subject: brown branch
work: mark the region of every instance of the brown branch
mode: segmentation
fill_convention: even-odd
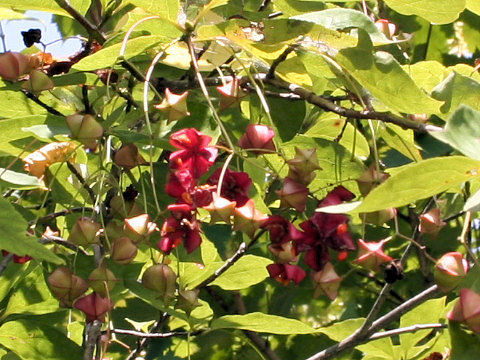
[[[82,25],[89,35],[89,36],[97,41],[101,44],[105,42],[107,38],[105,34],[101,31],[93,24],[73,7],[71,5],[68,0],[55,0],[55,2],[71,16]]]
[[[332,112],[340,116],[356,119],[367,119],[376,120],[397,125],[405,129],[411,129],[423,133],[427,132],[429,130],[435,130],[436,127],[413,121],[394,115],[390,113],[373,111],[371,110],[359,111],[343,107],[332,102],[298,85],[290,83],[280,79],[272,79],[265,76],[262,80],[266,83],[275,87],[288,90],[295,94],[297,94],[308,102],[321,108],[326,111]]]
[[[35,220],[30,221],[28,225],[32,225],[36,223],[44,223],[49,221],[55,218],[68,215],[68,214],[77,213],[89,212],[93,212],[96,210],[95,209],[88,207],[76,207],[68,209],[67,209],[60,211],[48,214],[48,215],[41,217]]]
[[[83,360],[92,360],[95,350],[97,344],[97,340],[100,335],[100,331],[102,324],[100,321],[96,320],[86,325],[86,331],[84,345],[84,353]]]
[[[336,100],[345,100],[344,97],[338,99],[319,95],[300,86],[277,78],[269,78],[267,73],[259,73],[254,76],[255,79],[277,88],[289,91],[289,95],[282,93],[281,95],[277,93],[266,93],[267,96],[284,97],[296,100],[302,99],[327,111],[332,112],[340,116],[355,119],[367,119],[376,120],[397,125],[405,129],[411,129],[421,133],[425,133],[429,131],[441,130],[438,127],[431,125],[413,121],[387,112],[379,112],[372,110],[359,111],[341,106],[335,103]],[[163,91],[166,87],[172,91],[180,92],[200,87],[200,85],[197,79],[188,80],[171,80],[163,78],[157,78],[155,85],[158,91]],[[233,76],[226,76],[222,77],[213,77],[202,79],[206,87],[222,85],[222,80],[226,82],[233,80]],[[252,86],[248,77],[243,77],[238,79],[241,86]]]

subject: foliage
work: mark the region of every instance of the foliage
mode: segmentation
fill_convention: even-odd
[[[24,29],[25,51],[0,53],[0,215],[2,259],[0,265],[0,353],[3,359],[266,359],[471,360],[479,350],[478,222],[475,218],[480,202],[480,73],[480,9],[476,0],[374,0],[370,1],[230,0],[192,1],[166,0],[46,0],[26,1],[0,0],[0,15],[9,21],[23,18],[28,8],[52,13],[63,37],[82,36],[83,51],[61,60],[49,54],[38,30]]]

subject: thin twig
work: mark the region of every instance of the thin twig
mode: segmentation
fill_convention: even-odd
[[[471,211],[467,211],[465,214],[464,226],[463,227],[462,232],[459,238],[459,242],[464,246],[467,251],[468,254],[471,259],[475,264],[479,268],[480,264],[476,256],[467,242],[467,235],[469,231],[471,223],[472,215]]]
[[[72,243],[69,242],[63,238],[57,236],[49,235],[45,235],[38,241],[42,244],[54,243],[55,244],[60,245],[74,251],[82,253],[84,255],[89,255],[86,251]]]
[[[271,79],[264,73],[254,74],[254,78],[259,81],[263,81],[268,84],[277,88],[287,90],[293,95],[287,95],[294,99],[294,95],[325,110],[347,118],[358,119],[367,119],[376,120],[397,125],[405,129],[411,129],[421,133],[429,131],[441,130],[438,127],[431,125],[413,121],[407,119],[387,112],[379,112],[372,110],[359,111],[343,107],[335,103],[337,99],[319,95],[300,86],[277,78]],[[173,91],[184,91],[190,89],[199,87],[200,85],[197,79],[189,81],[183,80],[171,80],[163,78],[159,78],[155,85],[160,92],[163,89],[168,88]],[[218,86],[222,84],[222,80],[220,76],[202,79],[205,86]],[[243,77],[238,79],[240,85],[245,86],[250,86],[248,77]],[[227,82],[233,80],[233,76],[226,76],[222,79]]]
[[[26,97],[30,99],[45,109],[50,113],[53,115],[60,116],[64,116],[64,115],[55,109],[41,101],[37,96],[30,92],[25,90],[22,90]]]
[[[420,330],[431,329],[442,329],[447,327],[447,324],[435,323],[433,324],[418,324],[406,327],[380,332],[375,333],[369,337],[368,341],[371,341],[387,337],[389,337],[406,333],[410,333],[415,332]]]
[[[202,288],[206,286],[212,282],[226,271],[232,266],[246,253],[247,249],[248,248],[246,243],[242,242],[237,250],[234,255],[225,261],[225,263],[210,276],[199,284],[196,288]]]
[[[55,218],[68,215],[68,214],[77,213],[89,212],[93,212],[96,210],[90,207],[72,207],[74,208],[67,209],[60,211],[48,214],[48,215],[41,217],[35,220],[30,221],[28,225],[32,225],[36,223],[44,223],[54,219]]]
[[[279,55],[272,63],[267,74],[267,79],[271,79],[275,78],[275,73],[276,69],[282,62],[286,60],[289,54],[295,50],[298,46],[292,45],[290,45]]]
[[[118,334],[128,335],[143,338],[166,338],[178,336],[187,336],[188,332],[177,332],[155,333],[147,333],[138,331],[123,329],[111,329],[110,332]],[[189,334],[191,335],[195,335],[193,332]]]
[[[307,360],[326,360],[334,357],[347,350],[369,341],[371,336],[376,332],[401,317],[401,316],[422,303],[436,296],[440,291],[436,284],[408,300],[374,322],[365,333],[360,333],[356,332],[351,335],[340,342],[306,359]]]
[[[101,31],[93,24],[73,7],[68,0],[55,0],[55,2],[71,16],[82,25],[90,36],[101,44],[105,42],[107,38],[105,34]]]
[[[3,257],[3,258],[1,262],[0,263],[0,276],[7,267],[8,265],[12,260],[14,256],[14,254],[10,253]]]
[[[148,346],[150,339],[149,337],[143,337],[141,341],[138,344],[136,349],[130,353],[126,360],[133,360],[137,358],[144,349]],[[150,332],[152,334],[156,333],[161,330],[168,321],[170,317],[171,316],[167,313],[163,313],[160,318],[153,326]]]
[[[71,163],[67,161],[67,163],[66,161],[67,166],[72,173],[78,180],[82,185],[89,195],[93,203],[95,204],[96,198],[95,194],[91,188],[88,185],[83,177]]]

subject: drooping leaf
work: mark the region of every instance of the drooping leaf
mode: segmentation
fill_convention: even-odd
[[[25,320],[19,320],[17,321],[11,321],[4,324],[0,327],[0,343],[14,352],[24,360],[43,360],[47,359],[54,360],[65,360],[63,359],[79,360],[83,359],[83,351],[81,347],[66,337],[66,335],[55,329],[44,324],[40,324],[30,323]]]
[[[266,279],[269,275],[265,267],[273,262],[269,259],[253,255],[245,255],[223,274],[216,279],[211,285],[216,285],[225,290],[238,290],[250,287]]]
[[[117,44],[104,48],[93,54],[84,58],[75,64],[73,68],[79,71],[90,71],[100,69],[107,68],[113,65],[119,56],[122,43],[117,43]],[[127,59],[131,58],[144,52],[144,51],[162,43],[168,43],[173,39],[164,35],[148,35],[135,38],[128,41],[124,57]]]
[[[466,0],[466,5],[467,9],[477,14],[478,15],[480,15],[480,2],[479,2],[476,0]]]
[[[56,14],[67,16],[70,16],[63,8],[59,6],[55,0],[24,0],[20,1],[10,0],[0,0],[0,7],[3,7],[18,10],[24,11],[29,10],[36,10]],[[82,14],[85,14],[91,2],[90,0],[70,0],[69,2],[76,10]]]
[[[14,189],[21,189],[26,190],[39,188],[43,187],[43,185],[38,178],[30,175],[2,168],[0,168],[0,184],[6,187]]]
[[[149,13],[160,16],[173,22],[176,22],[180,6],[178,0],[127,0],[132,4],[143,9],[144,10]]]
[[[449,332],[450,334],[452,347],[451,352],[451,360],[466,360],[473,359],[477,358],[480,351],[480,343],[478,340],[478,335],[470,333],[464,330],[459,323],[455,322],[449,322]]]
[[[425,113],[430,114],[438,112],[441,103],[431,98],[419,89],[413,80],[402,68],[392,55],[386,52],[380,51],[372,55],[373,48],[370,40],[365,32],[360,31],[358,46],[354,48],[342,49],[336,57],[336,60],[348,71],[350,75],[364,87],[377,99],[392,110],[407,113]]]
[[[18,255],[29,255],[38,260],[45,260],[57,264],[61,264],[63,261],[44,246],[38,243],[36,239],[26,235],[28,225],[26,221],[6,199],[0,199],[0,227],[2,231],[0,235],[0,248]]]
[[[456,20],[461,12],[464,10],[466,4],[465,0],[386,0],[385,3],[394,10],[405,15],[418,15],[435,24],[445,24],[450,23]]]
[[[388,146],[398,151],[405,156],[415,161],[420,161],[422,158],[418,149],[415,144],[414,139],[414,135],[413,130],[405,130],[396,125],[390,124],[385,124],[385,126],[381,126],[378,132],[378,136],[382,137],[384,139]]]
[[[480,162],[466,157],[458,156],[452,156],[450,157],[441,157],[424,160],[414,164],[406,165],[380,185],[372,190],[365,198],[360,206],[354,212],[371,212],[391,207],[399,207],[459,186],[464,182],[477,178],[480,174]]]
[[[432,97],[438,100],[446,102],[440,108],[441,112],[440,117],[445,118],[449,117],[461,104],[470,106],[475,110],[480,111],[480,83],[472,78],[467,76],[461,75],[453,71],[449,76],[432,91]]]
[[[372,20],[361,11],[344,8],[332,8],[321,11],[311,12],[292,17],[290,18],[314,23],[318,25],[321,25],[329,29],[340,30],[354,28],[359,28],[365,30],[371,37],[372,41],[377,42],[382,42],[386,43],[391,41],[386,38],[384,34],[379,31]]]
[[[263,333],[280,334],[311,334],[316,332],[316,330],[310,326],[297,320],[274,315],[271,315],[257,312],[241,315],[226,315],[214,320],[211,324],[211,329],[238,329],[249,330]]]
[[[479,146],[480,142],[480,113],[467,106],[462,105],[453,114],[448,121],[443,131],[435,132],[437,131],[431,132],[431,135],[442,141],[447,143],[455,149],[467,156],[480,161],[480,150]]]

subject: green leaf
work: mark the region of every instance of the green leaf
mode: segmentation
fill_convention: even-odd
[[[415,161],[419,161],[423,159],[422,158],[419,151],[414,142],[414,135],[413,130],[405,130],[396,125],[390,124],[385,124],[385,126],[381,126],[378,132],[378,136],[382,137],[386,141],[387,145],[394,149],[398,151],[405,156]]]
[[[419,322],[427,324],[430,323],[437,323],[443,319],[445,315],[445,303],[446,297],[429,300],[415,308],[400,318],[400,327],[406,327],[418,324]],[[405,358],[410,358],[412,354],[411,350],[420,351],[419,347],[412,348],[432,331],[428,329],[426,330],[421,330],[414,333],[406,333],[400,335],[400,344]]]
[[[36,268],[26,276],[20,282],[16,284],[13,292],[9,299],[8,303],[5,310],[2,314],[2,320],[6,320],[9,315],[15,314],[15,318],[33,315],[39,315],[60,311],[58,300],[53,297],[46,284],[42,267],[37,265]]]
[[[466,157],[458,156],[452,156],[450,157],[441,157],[424,160],[417,163],[406,165],[380,185],[372,190],[365,198],[360,206],[353,211],[358,212],[371,212],[391,207],[399,207],[432,196],[441,192],[446,191],[458,186],[464,182],[471,180],[478,177],[480,173],[480,162]]]
[[[12,89],[12,87],[8,86],[3,87],[5,84],[0,81],[0,86],[2,86],[0,93],[0,117],[5,118],[14,118],[25,117],[31,115],[38,116],[42,114],[46,114],[47,110],[42,107],[26,97],[22,92],[17,89]],[[12,106],[13,103],[16,106]]]
[[[359,28],[366,31],[374,42],[385,42],[383,43],[391,42],[391,40],[387,39],[383,33],[379,31],[372,20],[362,12],[356,10],[344,8],[332,8],[321,11],[311,12],[291,17],[291,19],[306,21],[315,23],[315,24],[320,25],[329,29],[340,30],[354,28]]]
[[[267,278],[269,275],[265,267],[273,262],[269,259],[253,255],[246,255],[241,258],[223,274],[216,279],[211,285],[216,285],[225,290],[238,290],[247,288],[260,282]]]
[[[35,177],[30,175],[9,170],[0,167],[0,184],[6,187],[14,189],[30,190],[31,189],[42,188],[43,184],[39,180],[39,179]]]
[[[326,118],[322,116],[304,135],[316,138],[322,138],[334,142],[341,133],[342,135],[338,143],[351,152],[362,158],[367,158],[370,153],[369,145],[366,139],[352,124],[347,123],[345,127],[345,119],[338,118],[338,116],[327,115],[330,116]]]
[[[443,131],[431,132],[431,135],[440,140],[448,144],[463,154],[473,159],[480,160],[480,150],[479,146],[480,142],[480,113],[467,106],[461,105],[455,112],[448,121]]]
[[[480,111],[480,82],[477,81],[470,77],[461,75],[453,71],[449,76],[432,91],[432,97],[446,103],[440,107],[442,114],[438,115],[445,118],[452,114],[461,104],[471,106],[474,110]]]
[[[147,12],[156,15],[160,16],[173,22],[176,22],[179,10],[179,0],[128,0],[128,2],[136,6],[141,8]]]
[[[30,116],[7,119],[0,120],[0,151],[16,156],[25,150],[30,152],[35,149],[24,149],[32,139],[31,135],[27,132],[22,131],[22,128],[42,124],[46,121],[47,117],[46,115],[34,115]],[[26,138],[30,136],[30,140],[24,141],[18,141]]]
[[[13,321],[3,324],[0,328],[0,343],[14,352],[22,359],[27,360],[62,360],[66,359],[75,360],[81,360],[83,357],[83,351],[81,347],[69,339],[62,333],[44,324],[36,324],[23,321]]]
[[[477,14],[478,15],[480,15],[480,2],[476,0],[466,0],[466,5],[467,9]]]
[[[0,199],[0,227],[2,231],[0,235],[0,248],[21,256],[28,255],[38,260],[45,260],[57,264],[63,264],[62,260],[44,246],[38,243],[36,239],[27,236],[26,233],[28,226],[27,222],[25,220],[6,199]]]
[[[466,360],[477,359],[480,352],[480,342],[478,338],[478,335],[472,334],[462,329],[459,323],[453,322],[449,322],[449,329],[451,340],[452,347],[451,350],[451,360]]]
[[[356,80],[376,98],[392,110],[407,113],[425,113],[430,114],[438,112],[441,103],[431,98],[418,88],[414,81],[403,69],[391,54],[386,52],[380,51],[372,55],[372,44],[368,36],[364,31],[360,31],[358,46],[354,48],[342,49],[336,57],[337,62],[349,72],[352,77]]]
[[[466,4],[464,0],[385,0],[385,3],[394,10],[405,15],[416,15],[424,18],[432,23],[441,24],[445,24],[450,23],[456,20],[461,12],[464,10]]]
[[[480,188],[479,190],[469,197],[465,203],[464,207],[463,208],[464,211],[479,211],[480,209]]]
[[[226,315],[214,320],[211,324],[211,329],[238,329],[249,330],[262,333],[281,334],[312,334],[318,331],[308,325],[297,320],[287,318],[279,316],[266,314],[258,312],[254,312],[243,315]]]
[[[91,71],[110,67],[116,62],[119,56],[122,43],[118,43],[111,46],[105,47],[93,54],[84,58],[74,65],[73,69],[80,71]],[[141,36],[128,41],[124,57],[127,59],[134,57],[155,46],[162,43],[169,43],[173,38],[163,35],[149,35],[147,36]]]
[[[30,10],[36,10],[56,14],[67,16],[70,16],[66,11],[59,6],[55,0],[24,0],[20,1],[12,0],[0,0],[0,7],[23,11]],[[89,7],[92,0],[69,0],[69,3],[77,10],[82,14],[85,14]]]

